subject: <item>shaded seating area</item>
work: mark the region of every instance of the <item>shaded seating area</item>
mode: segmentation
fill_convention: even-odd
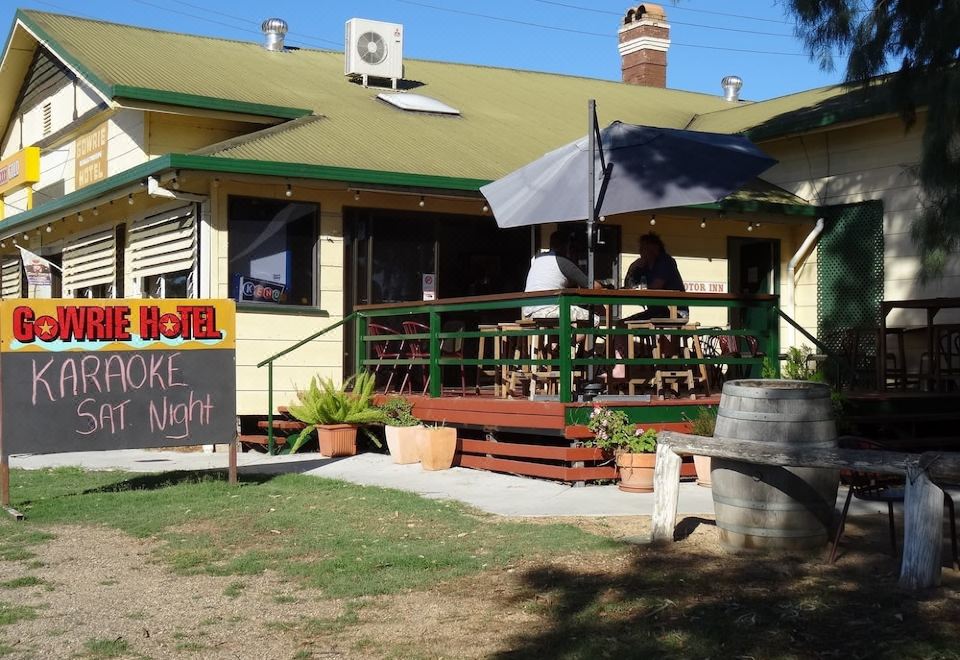
[[[854,497],[859,500],[886,505],[891,553],[895,558],[897,554],[897,530],[895,520],[894,505],[903,505],[905,498],[905,476],[844,469],[840,471],[841,483],[847,486],[847,493],[830,550],[828,561],[833,564],[837,558],[838,548],[844,532],[851,501]],[[950,533],[952,567],[956,570],[960,570],[960,557],[957,538],[955,505],[951,494],[945,490],[944,498]],[[883,451],[890,448],[880,443],[866,438],[850,436],[843,436],[837,439],[839,448]]]
[[[764,355],[780,346],[773,315],[756,315],[766,324],[762,327],[729,328],[692,319],[672,317],[620,322],[606,313],[599,322],[576,320],[572,308],[612,309],[625,305],[734,309],[746,305],[776,306],[775,296],[736,296],[725,294],[699,294],[671,291],[570,289],[553,291],[362,306],[355,313],[360,317],[356,369],[371,368],[380,375],[381,392],[418,392],[431,396],[486,396],[509,399],[577,401],[589,390],[590,395],[640,397],[656,400],[710,398],[728,377],[759,375]],[[555,317],[486,322],[482,313],[501,317],[535,305],[551,305],[559,311]],[[467,372],[471,375],[471,388],[467,387]],[[469,326],[463,318],[474,319]]]

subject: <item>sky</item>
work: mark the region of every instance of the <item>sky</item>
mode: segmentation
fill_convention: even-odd
[[[427,59],[541,71],[612,80],[620,80],[620,60],[617,50],[617,30],[629,0],[488,0],[479,3],[462,0],[315,0],[309,2],[229,0],[0,0],[0,17],[11,26],[16,8],[29,8],[166,30],[259,42],[261,20],[274,16],[286,19],[290,30],[286,43],[295,46],[342,50],[344,23],[354,17],[399,23],[404,26],[404,58]],[[721,95],[720,81],[725,75],[736,74],[744,80],[741,98],[759,101],[842,81],[842,60],[836,71],[824,72],[806,55],[780,0],[661,0],[671,27],[671,46],[668,54],[667,87]]]

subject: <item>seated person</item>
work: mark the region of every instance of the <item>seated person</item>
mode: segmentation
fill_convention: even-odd
[[[591,288],[586,274],[571,260],[571,246],[568,235],[560,231],[554,231],[550,238],[550,251],[535,256],[527,275],[525,292],[542,291],[569,288]],[[522,313],[524,318],[559,318],[559,305],[524,306]],[[571,307],[571,320],[585,320],[589,318],[589,311],[579,307]],[[594,288],[599,288],[599,283],[594,283]]]
[[[685,287],[674,258],[667,252],[663,242],[657,234],[651,232],[640,237],[639,242],[639,251],[640,257],[631,264],[625,277],[624,288],[631,289],[640,288],[642,282],[646,281],[646,288],[654,290],[666,290],[685,291]],[[669,318],[669,309],[665,306],[650,306],[644,311],[621,320],[623,321],[646,320],[653,318]],[[689,307],[683,306],[677,309],[678,318],[689,319]]]

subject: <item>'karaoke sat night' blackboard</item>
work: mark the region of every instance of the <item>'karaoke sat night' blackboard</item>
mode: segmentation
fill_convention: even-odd
[[[165,299],[11,299],[0,302],[0,397],[2,401],[2,453],[41,453],[229,443],[236,433],[235,305],[230,300]]]

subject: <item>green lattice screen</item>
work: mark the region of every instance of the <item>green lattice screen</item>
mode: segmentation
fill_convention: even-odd
[[[832,351],[843,356],[856,371],[854,377],[873,374],[877,351],[876,330],[879,326],[879,306],[883,296],[884,269],[883,206],[880,200],[862,203],[825,208],[827,227],[818,244],[818,313],[819,339]]]

